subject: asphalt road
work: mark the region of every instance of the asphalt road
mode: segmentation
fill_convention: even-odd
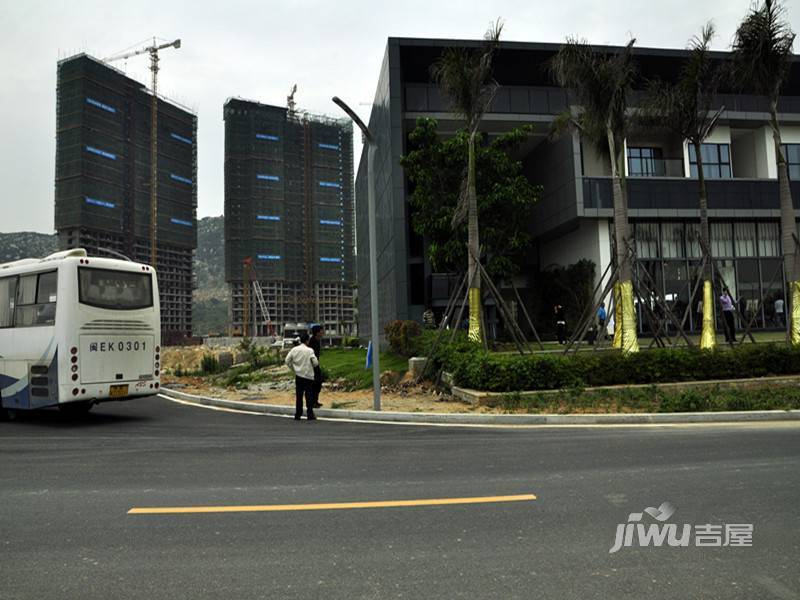
[[[800,599],[800,426],[792,424],[703,426],[492,429],[385,425],[284,419],[195,408],[155,397],[134,402],[102,405],[83,419],[71,420],[51,411],[0,424],[0,598],[559,598],[697,598]],[[625,547],[611,554],[617,526],[632,514],[667,501],[677,508],[669,524],[753,524],[752,547]],[[534,494],[538,499],[506,503],[310,511],[148,515],[127,514],[134,507],[230,506],[450,498]],[[647,514],[642,523],[657,523]]]

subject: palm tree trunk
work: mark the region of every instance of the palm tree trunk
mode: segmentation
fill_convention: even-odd
[[[713,309],[714,305],[713,296],[712,273],[710,246],[710,235],[708,217],[708,208],[706,184],[704,174],[701,150],[702,144],[700,140],[693,140],[693,145],[695,150],[698,175],[700,220],[701,256],[705,264],[702,275],[703,281],[703,310],[700,348],[710,350],[716,346],[716,336],[714,324]]]
[[[777,170],[780,198],[782,248],[784,262],[784,270],[790,298],[788,315],[790,320],[789,341],[794,346],[800,345],[800,319],[797,314],[800,309],[800,256],[797,251],[795,241],[796,227],[792,200],[785,157],[783,154],[781,138],[777,117],[777,100],[773,98],[770,104],[770,123],[772,130],[776,154]]]
[[[624,168],[620,168],[620,160],[621,150],[617,150],[612,129],[607,127],[607,138],[611,162],[616,250],[616,257],[618,268],[619,294],[619,310],[615,312],[619,319],[619,327],[621,331],[621,345],[623,352],[638,352],[639,348],[637,335],[632,280],[632,267],[627,244],[630,240],[629,225],[627,214],[627,198],[625,192]]]
[[[481,344],[483,335],[481,324],[481,282],[478,262],[480,255],[477,200],[475,156],[475,144],[476,132],[471,131],[468,141],[468,164],[467,183],[468,217],[468,243],[470,251],[468,259],[469,279],[469,326],[468,337],[470,341]]]

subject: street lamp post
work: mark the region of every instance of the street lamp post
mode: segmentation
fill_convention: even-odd
[[[339,98],[335,96],[331,99],[345,112],[362,131],[363,139],[367,146],[368,198],[368,224],[369,246],[370,287],[371,327],[373,379],[373,408],[376,412],[381,410],[380,357],[380,335],[378,313],[377,243],[376,225],[374,165],[376,152],[376,140],[365,124],[352,109]]]

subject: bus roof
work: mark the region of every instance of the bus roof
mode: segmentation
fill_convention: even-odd
[[[86,250],[82,248],[77,248],[51,254],[42,259],[28,258],[0,264],[0,269],[7,269],[31,265],[39,263],[60,260],[70,257],[80,257],[85,258],[87,255]]]
[[[28,258],[0,264],[0,271],[23,269],[26,267],[34,267],[34,265],[39,265],[61,261],[72,258],[86,258],[89,256],[84,248],[75,248],[54,253],[40,259],[34,258]],[[124,267],[144,266],[139,263],[127,260],[121,260],[116,258],[98,257],[92,257],[92,261],[98,261],[102,264],[114,267]],[[152,270],[152,267],[147,268]],[[122,270],[128,270],[127,268]]]

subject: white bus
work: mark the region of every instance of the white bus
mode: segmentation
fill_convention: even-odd
[[[43,259],[25,259],[0,265],[0,418],[14,415],[15,411],[57,406],[63,410],[78,412],[87,411],[96,403],[109,400],[120,400],[157,393],[160,383],[160,312],[155,271],[150,266],[123,260],[89,257],[84,249],[75,249],[53,254]]]

